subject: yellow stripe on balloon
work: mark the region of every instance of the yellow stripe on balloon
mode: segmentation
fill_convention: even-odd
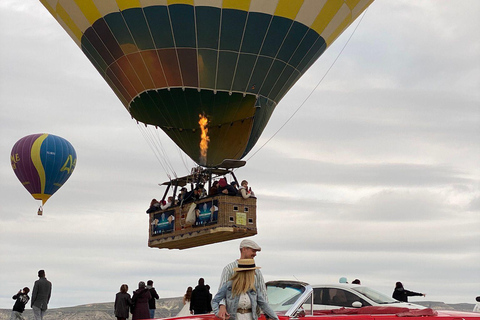
[[[244,11],[248,11],[249,9],[251,0],[224,0],[223,3],[223,8],[226,9],[235,9]]]
[[[47,194],[33,194],[31,195],[35,198],[34,199],[38,200],[42,200],[42,204],[43,206],[46,202],[51,196],[52,195]]]
[[[44,140],[47,138],[48,134],[44,134],[42,135],[36,139],[32,146],[31,151],[31,156],[32,162],[37,171],[40,180],[41,188],[40,187],[41,194],[43,194],[45,190],[46,180],[45,170],[42,163],[41,158],[40,149],[41,151],[41,146]]]
[[[81,43],[81,39],[83,34],[81,30],[75,23],[66,11],[62,6],[61,4],[57,4],[56,8],[56,12],[58,16],[59,17],[56,17],[57,20],[61,19],[71,32],[71,35],[74,35],[77,40],[76,41],[77,43]]]
[[[352,19],[351,10],[345,4],[338,12],[337,14],[331,22],[329,26],[324,30],[324,34],[321,35],[326,40],[327,46],[334,42],[334,41],[344,30],[346,28],[352,23]]]
[[[137,8],[141,7],[139,0],[116,0],[117,3],[120,10],[124,10],[132,8]]]
[[[80,9],[86,18],[90,23],[90,25],[94,25],[92,24],[103,16],[101,14],[99,11],[92,0],[74,0],[77,5]]]
[[[353,8],[352,9],[352,20],[355,20],[371,3],[375,0],[358,0],[357,3],[357,5]]]
[[[315,30],[318,34],[322,34],[324,30],[329,24],[330,20],[336,15],[338,11],[344,3],[342,2],[344,1],[330,1],[326,3],[317,16],[317,17],[311,26],[311,29]]]
[[[294,20],[297,14],[302,6],[304,1],[302,0],[279,0],[275,13],[276,16],[279,16]]]
[[[194,0],[169,0],[167,1],[168,5],[179,4],[192,5],[193,7],[194,3]]]
[[[45,0],[40,0],[40,1],[50,13],[56,20],[56,13],[53,7]]]

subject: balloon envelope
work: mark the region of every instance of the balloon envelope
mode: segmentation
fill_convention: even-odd
[[[42,205],[66,182],[73,172],[75,167],[77,158],[76,153],[72,145],[66,140],[60,137],[49,134],[33,134],[22,138],[13,146],[11,153],[11,165],[17,177],[30,194],[37,200],[42,200]]]
[[[302,75],[337,37],[363,12],[373,0],[183,0],[40,0],[75,41],[115,92],[133,118],[141,122],[159,127],[184,151],[196,162],[206,166],[214,166],[226,159],[241,159],[252,149],[265,127],[276,105]],[[206,158],[201,159],[199,120],[199,114],[208,118],[208,150]]]

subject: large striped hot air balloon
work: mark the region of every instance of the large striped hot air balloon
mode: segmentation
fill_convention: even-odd
[[[60,137],[49,134],[33,134],[24,137],[17,141],[13,147],[11,153],[11,165],[17,177],[30,194],[37,200],[41,200],[43,205],[68,179],[73,172],[75,167],[77,158],[76,153],[72,145],[66,140]]]
[[[214,166],[226,159],[241,159],[252,149],[265,127],[276,105],[302,75],[326,49],[366,8],[374,0],[40,0],[78,45],[115,92],[133,118],[140,122],[160,128],[186,153],[196,162],[205,166]],[[199,124],[199,118],[207,123]]]

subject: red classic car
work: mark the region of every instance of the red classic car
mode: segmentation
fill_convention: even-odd
[[[275,310],[281,320],[299,319],[310,320],[396,320],[405,316],[409,320],[447,320],[480,320],[480,314],[471,312],[465,312],[446,310],[434,310],[418,305],[399,302],[364,286],[346,285],[326,285],[312,286],[307,283],[298,281],[272,281],[266,283],[269,302],[270,306]],[[218,320],[214,314],[206,314],[172,318],[168,319],[201,320]],[[264,314],[258,320],[265,320]],[[334,298],[339,295],[338,299]]]

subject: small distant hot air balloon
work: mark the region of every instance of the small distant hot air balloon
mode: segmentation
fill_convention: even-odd
[[[11,153],[11,165],[17,177],[23,185],[34,198],[42,201],[42,205],[39,209],[38,214],[41,215],[43,211],[42,207],[51,196],[66,182],[73,172],[77,159],[76,153],[72,145],[66,140],[60,137],[49,134],[33,134],[21,138],[13,147]]]

